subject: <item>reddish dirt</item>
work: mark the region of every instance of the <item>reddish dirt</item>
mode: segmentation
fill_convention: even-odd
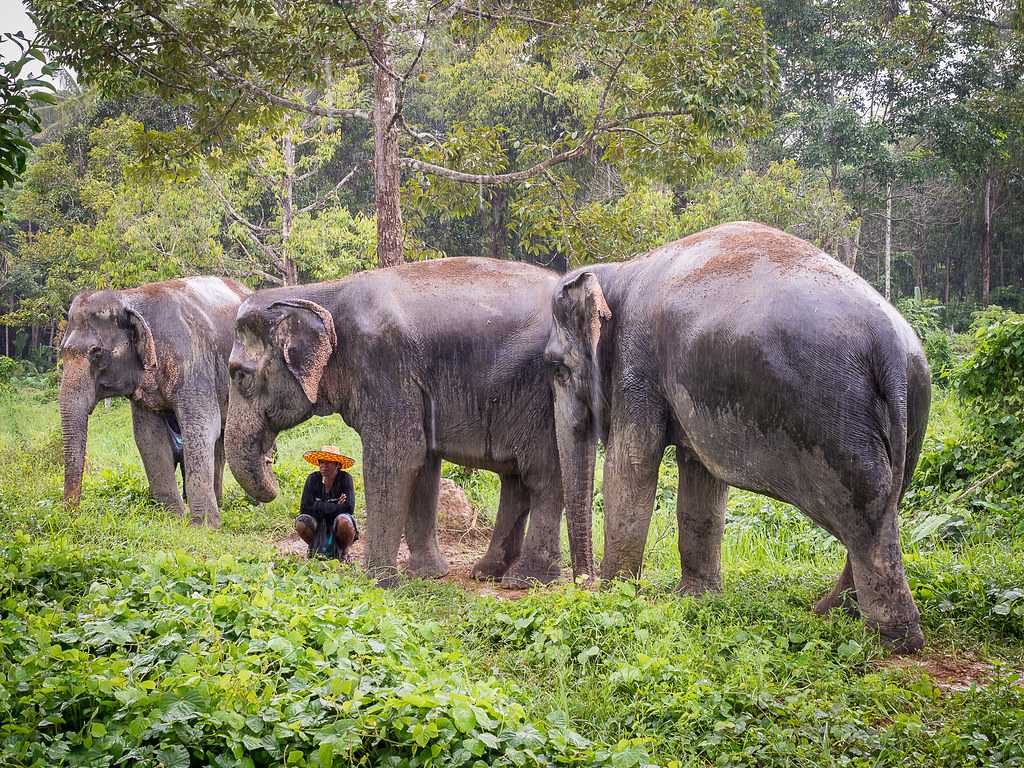
[[[990,682],[995,668],[990,664],[968,655],[945,655],[938,652],[927,652],[917,656],[893,656],[877,662],[879,667],[926,672],[939,689],[948,692],[961,692],[967,690],[973,685],[981,687]],[[1021,671],[1017,683],[1024,688],[1024,671]]]
[[[439,530],[439,540],[442,552],[449,564],[449,573],[439,581],[453,583],[467,592],[512,600],[526,596],[528,589],[504,589],[494,582],[476,581],[471,575],[473,565],[486,550],[491,531],[484,529],[477,529],[466,532]],[[295,533],[273,543],[280,554],[301,557],[306,557],[307,546]],[[364,539],[359,539],[350,550],[351,561],[361,562],[364,550]],[[408,559],[408,551],[403,540],[397,557],[400,569]],[[571,577],[567,570],[563,575],[563,582]]]

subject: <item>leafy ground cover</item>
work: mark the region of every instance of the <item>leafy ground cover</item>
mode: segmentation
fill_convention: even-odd
[[[59,424],[51,388],[18,386],[0,395],[0,765],[264,766],[709,765],[735,766],[1024,765],[1024,545],[1012,533],[1024,515],[1013,494],[996,496],[998,526],[966,499],[971,517],[958,529],[933,525],[935,490],[924,485],[909,498],[903,534],[908,571],[929,644],[922,658],[892,659],[858,621],[845,616],[815,617],[807,608],[829,586],[842,564],[840,548],[793,509],[752,494],[732,492],[724,553],[726,593],[697,601],[670,593],[677,576],[674,461],[665,461],[642,581],[592,593],[569,585],[536,590],[515,602],[471,594],[448,582],[410,582],[386,593],[371,586],[355,567],[279,556],[272,543],[287,533],[306,469],[301,450],[332,442],[358,458],[359,441],[337,418],[312,421],[282,436],[278,460],[282,496],[271,505],[255,507],[228,481],[222,531],[190,528],[148,500],[125,404],[98,408],[90,424],[89,461],[81,511],[67,515],[60,505]],[[939,391],[928,438],[931,451],[943,451],[973,427],[959,402]],[[497,499],[492,476],[446,468],[479,505],[492,509]],[[360,509],[362,490],[358,463],[354,472]],[[599,497],[595,543],[601,541]]]

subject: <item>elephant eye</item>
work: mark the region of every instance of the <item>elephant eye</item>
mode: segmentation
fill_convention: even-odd
[[[255,387],[255,375],[253,370],[249,368],[233,362],[229,367],[230,376],[241,394],[246,397],[251,397]]]

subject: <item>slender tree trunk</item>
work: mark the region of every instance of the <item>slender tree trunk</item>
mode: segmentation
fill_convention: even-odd
[[[295,147],[291,134],[286,132],[282,139],[282,153],[284,164],[284,173],[282,179],[281,197],[282,209],[281,242],[281,258],[283,266],[283,273],[284,285],[294,285],[298,283],[297,268],[288,255],[287,245],[293,228],[294,210]]]
[[[892,186],[890,181],[886,188],[885,240],[884,253],[884,293],[886,300],[891,300],[891,248],[892,226]]]
[[[992,214],[991,198],[992,174],[990,170],[986,175],[983,204],[983,225],[981,249],[981,303],[983,307],[989,305],[990,282],[991,242]]]
[[[859,242],[862,230],[862,213],[856,225],[853,236],[844,235],[840,240],[839,246],[842,254],[842,260],[845,266],[855,271],[859,247]]]
[[[382,66],[374,65],[374,175],[378,238],[377,249],[378,263],[381,268],[398,265],[403,262],[404,235],[400,201],[400,168],[398,127],[393,121],[397,105],[397,91],[396,82]],[[390,68],[390,52],[386,36],[382,30],[373,40],[374,55],[378,62]]]
[[[946,284],[942,294],[942,303],[948,305],[949,303],[949,244],[947,240],[946,247]]]
[[[487,207],[483,209],[484,219],[483,223],[486,236],[486,243],[483,255],[498,259],[506,259],[508,255],[506,219],[507,213],[507,193],[504,187],[495,187],[487,193]]]

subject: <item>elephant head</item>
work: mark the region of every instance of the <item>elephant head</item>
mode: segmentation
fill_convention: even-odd
[[[267,304],[254,297],[242,304],[236,322],[236,339],[229,360],[231,383],[225,438],[226,458],[235,477],[249,495],[262,502],[272,501],[277,495],[277,482],[272,470],[276,434],[305,420],[315,413],[326,412],[317,407],[321,382],[328,362],[338,345],[332,315],[318,303],[297,299],[282,299]]]
[[[563,280],[557,290],[552,302],[553,324],[544,353],[545,361],[552,371],[556,432],[561,468],[574,576],[594,574],[591,522],[594,471],[597,440],[605,434],[605,405],[602,383],[602,371],[598,352],[603,328],[612,317],[597,277],[590,271]]]
[[[111,291],[78,294],[70,307],[68,324],[61,347],[63,372],[59,392],[59,403],[62,428],[64,471],[64,499],[66,504],[74,506],[79,502],[86,450],[88,418],[99,399],[115,396],[131,396],[154,380],[157,366],[156,348],[150,326],[142,315],[127,303],[121,294]]]

